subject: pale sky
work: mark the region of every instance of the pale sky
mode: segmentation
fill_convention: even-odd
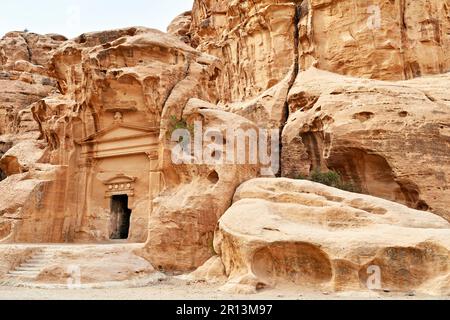
[[[1,0],[0,5],[0,38],[8,31],[22,31],[27,28],[30,32],[43,34],[50,33],[58,33],[70,38],[74,37],[86,32],[97,31],[133,26],[141,26],[154,28],[165,31],[168,24],[179,14],[192,9],[193,0]]]

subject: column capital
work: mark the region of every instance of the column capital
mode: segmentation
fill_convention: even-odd
[[[149,151],[145,153],[150,160],[158,160],[159,156],[158,158],[158,152],[156,151]]]

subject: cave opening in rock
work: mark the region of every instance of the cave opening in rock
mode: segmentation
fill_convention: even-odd
[[[111,231],[110,240],[126,240],[129,236],[130,224],[131,212],[133,211],[128,208],[128,195],[114,195],[111,199]]]
[[[0,181],[2,181],[6,179],[7,177],[6,173],[2,170],[0,168]]]
[[[218,171],[214,171],[209,174],[208,179],[212,184],[216,184],[218,183],[220,178],[218,173],[216,172]]]

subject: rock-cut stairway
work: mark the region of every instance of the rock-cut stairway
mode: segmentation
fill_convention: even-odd
[[[44,268],[50,264],[54,256],[54,251],[49,249],[41,249],[41,250],[32,255],[32,256],[13,270],[9,271],[7,275],[12,278],[18,278],[35,279],[40,273]]]

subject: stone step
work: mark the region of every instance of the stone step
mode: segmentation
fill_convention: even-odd
[[[29,264],[41,266],[49,264],[49,262],[52,260],[28,260],[27,263]]]
[[[29,259],[25,262],[34,261],[42,262],[47,261],[48,261],[54,258],[54,257],[39,258],[33,257]]]
[[[20,266],[15,269],[15,271],[23,271],[27,272],[28,271],[33,272],[31,271],[36,272],[40,272],[42,269],[42,267],[26,267]]]
[[[53,254],[35,254],[37,255],[33,255],[32,258],[47,258],[52,257],[55,255]]]
[[[27,267],[34,268],[32,267],[40,268],[45,266],[49,263],[45,262],[41,263],[34,263],[26,262],[28,263],[24,263],[19,266],[22,267]]]
[[[39,272],[33,271],[11,271],[7,273],[9,276],[18,277],[37,277],[39,274]]]
[[[41,251],[30,258],[19,266],[12,270],[8,272],[8,276],[12,277],[21,278],[36,278],[44,267],[48,265],[49,261],[53,258],[54,254],[45,252],[46,251]]]
[[[39,271],[32,270],[34,271],[26,270],[11,270],[13,271],[9,271],[9,273],[22,274],[31,274],[39,272]]]
[[[51,256],[48,256],[50,257],[33,257],[30,259],[35,260],[49,260],[55,257]]]

